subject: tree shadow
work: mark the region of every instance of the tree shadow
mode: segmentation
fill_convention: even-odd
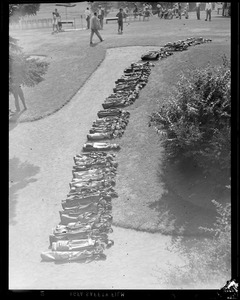
[[[16,208],[18,197],[18,193],[17,193],[19,190],[24,188],[30,183],[37,181],[38,180],[31,177],[35,176],[40,170],[41,169],[39,167],[29,163],[25,162],[21,163],[19,159],[17,157],[13,157],[13,158],[9,160],[9,222],[11,225],[15,225],[16,223],[15,219],[16,215]]]
[[[220,180],[216,183],[216,179],[212,176],[204,174],[202,170],[192,161],[190,159],[186,159],[174,164],[169,161],[159,164],[157,174],[159,181],[164,187],[164,192],[160,199],[150,204],[149,207],[159,212],[159,222],[164,222],[164,224],[166,231],[172,234],[190,236],[208,236],[209,234],[199,229],[200,226],[211,228],[216,221],[217,213],[215,207],[211,201],[214,199],[221,203],[230,202],[230,191],[225,187],[224,182]]]

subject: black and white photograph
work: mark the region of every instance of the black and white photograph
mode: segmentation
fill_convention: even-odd
[[[109,290],[116,293],[111,296],[124,299],[123,290],[218,290],[231,296],[219,299],[235,299],[238,292],[238,279],[232,276],[232,265],[231,136],[231,2],[180,2],[83,1],[63,3],[18,1],[8,3],[9,15],[9,192],[8,290],[41,291],[66,290],[73,296],[82,297],[82,293],[96,289],[100,295],[94,297],[109,297],[98,291]]]

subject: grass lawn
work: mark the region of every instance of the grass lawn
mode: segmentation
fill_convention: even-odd
[[[98,43],[91,47],[89,45],[89,38],[90,32],[86,30],[69,31],[54,35],[51,34],[51,28],[47,28],[27,30],[18,30],[10,31],[10,35],[15,38],[19,39],[19,45],[23,46],[23,50],[26,54],[33,55],[45,55],[50,64],[49,69],[44,81],[34,88],[24,88],[24,92],[28,110],[21,115],[20,122],[36,120],[53,113],[65,105],[84,83],[99,65],[105,57],[106,49],[114,47],[135,46],[144,46],[148,45],[161,46],[167,42],[185,38],[191,36],[195,36],[214,37],[214,42],[217,43],[225,38],[229,44],[230,34],[230,19],[226,18],[213,17],[212,22],[197,21],[194,14],[190,14],[190,20],[181,19],[165,20],[160,20],[155,16],[151,18],[149,22],[131,22],[129,26],[124,22],[124,35],[117,35],[117,23],[112,23],[104,24],[104,29],[101,33],[104,39],[104,43],[99,43],[98,38],[94,36],[94,41]],[[14,101],[12,95],[10,95],[10,108],[14,110]]]

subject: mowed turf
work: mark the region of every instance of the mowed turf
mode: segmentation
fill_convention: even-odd
[[[91,48],[89,44],[89,38],[90,34],[89,30],[82,30],[68,31],[53,35],[51,33],[51,28],[47,28],[27,30],[18,30],[10,31],[10,35],[15,38],[19,39],[19,45],[23,47],[23,51],[29,55],[44,55],[46,60],[50,62],[49,70],[45,76],[45,80],[33,88],[24,87],[24,92],[28,108],[29,109],[20,116],[20,121],[30,121],[39,119],[55,112],[65,105],[79,89],[99,65],[105,57],[106,49],[114,47],[135,46],[163,46],[166,42],[173,41],[193,36],[201,36],[210,38],[214,38],[215,43],[219,40],[226,39],[229,43],[230,35],[230,19],[216,16],[212,18],[212,22],[204,22],[204,20],[197,21],[193,12],[188,20],[183,19],[161,20],[155,16],[150,18],[150,21],[143,22],[141,21],[130,22],[130,24],[124,23],[124,31],[123,35],[117,35],[117,25],[115,22],[104,24],[104,30],[100,32],[105,42],[101,43],[95,35],[94,40],[95,44]],[[10,94],[10,108],[14,109],[14,99]],[[136,56],[136,61],[140,58]]]

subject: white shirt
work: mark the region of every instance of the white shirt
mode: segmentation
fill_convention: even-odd
[[[211,3],[206,3],[205,11],[206,10],[211,10],[212,8],[212,7]]]
[[[84,13],[86,18],[91,15],[91,14],[90,10],[86,9]]]
[[[199,7],[200,5],[200,3],[196,3],[196,7]]]

